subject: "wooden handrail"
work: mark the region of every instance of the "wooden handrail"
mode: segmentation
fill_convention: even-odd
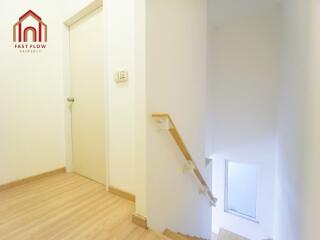
[[[215,206],[218,199],[214,197],[209,187],[196,164],[186,146],[173,121],[171,117],[168,113],[153,113],[152,116],[154,118],[167,119],[169,122],[170,127],[168,129],[171,135],[174,139],[185,158],[186,160],[191,162],[193,166],[193,171],[202,186],[202,187],[206,192],[210,200],[211,204]]]

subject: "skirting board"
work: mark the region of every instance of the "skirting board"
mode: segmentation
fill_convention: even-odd
[[[115,187],[111,186],[108,187],[109,192],[113,194],[126,199],[130,201],[135,202],[135,198],[136,198],[134,194],[129,193],[125,191],[123,191]]]
[[[19,186],[33,181],[41,179],[47,177],[52,176],[57,174],[61,174],[66,172],[66,169],[64,168],[60,168],[58,169],[44,173],[37,175],[33,176],[23,179],[12,182],[2,185],[0,185],[0,192],[5,190]]]
[[[140,227],[145,228],[143,229],[148,229],[147,220],[146,218],[142,216],[137,214],[133,214],[132,217],[132,223],[133,223],[139,226]]]

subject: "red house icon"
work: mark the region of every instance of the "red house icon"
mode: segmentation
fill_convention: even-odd
[[[26,42],[31,41],[31,40],[28,39],[28,33],[31,32],[32,34],[32,38],[32,42],[47,42],[47,25],[42,21],[41,17],[40,17],[31,10],[30,10],[20,17],[18,22],[13,26],[13,41],[16,42]],[[30,17],[32,17],[35,21],[35,26],[31,26],[23,23]],[[17,38],[18,35],[18,40]]]

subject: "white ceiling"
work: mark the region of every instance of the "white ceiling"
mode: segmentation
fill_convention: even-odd
[[[208,19],[210,24],[219,24],[223,23],[227,21],[236,21],[241,18],[248,17],[253,15],[257,15],[274,10],[278,8],[281,0],[208,0]]]

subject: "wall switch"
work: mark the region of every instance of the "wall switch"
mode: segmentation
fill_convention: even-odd
[[[121,71],[120,71],[116,73],[115,82],[118,83],[123,83],[128,82],[128,77],[129,79],[128,72],[127,70],[123,70]]]

